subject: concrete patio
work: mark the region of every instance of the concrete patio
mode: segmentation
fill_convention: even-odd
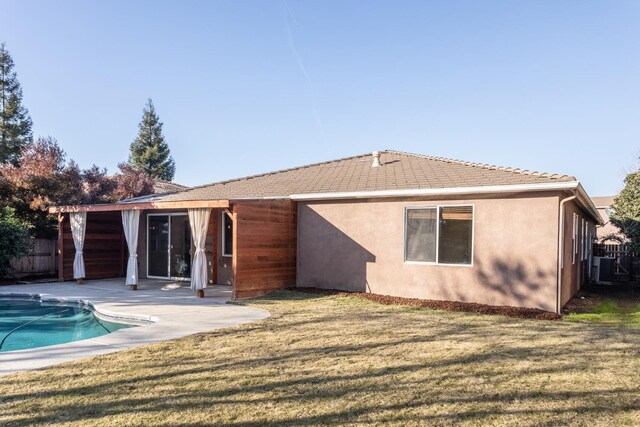
[[[68,361],[119,351],[124,349],[178,338],[193,334],[260,320],[270,316],[266,310],[226,304],[231,298],[231,287],[218,285],[205,289],[206,298],[197,298],[187,282],[141,280],[137,291],[131,291],[124,284],[123,279],[89,281],[82,285],[71,282],[0,286],[0,295],[40,295],[41,299],[82,300],[90,302],[100,314],[123,319],[150,322],[139,327],[124,329],[97,338],[45,347],[0,353],[0,376],[18,371],[41,368]]]

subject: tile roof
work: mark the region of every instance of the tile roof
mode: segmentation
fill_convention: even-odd
[[[393,190],[429,189],[564,182],[576,181],[575,177],[531,171],[395,151],[387,150],[380,152],[380,167],[371,168],[373,158],[371,153],[251,176],[194,187],[173,194],[152,196],[148,198],[131,199],[131,201],[149,201],[153,200],[176,201],[220,200],[271,197],[288,197],[293,194],[299,194]]]
[[[153,194],[160,194],[173,192],[182,191],[188,189],[189,187],[179,184],[171,182],[155,179],[153,187]]]
[[[591,198],[593,202],[596,207],[610,207],[618,196],[619,195],[614,195],[616,196],[607,196],[593,197]]]

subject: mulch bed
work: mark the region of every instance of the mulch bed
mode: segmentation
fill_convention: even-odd
[[[537,309],[502,306],[494,306],[482,304],[450,301],[427,300],[422,299],[398,297],[356,292],[348,292],[337,290],[330,290],[314,288],[300,287],[292,290],[308,293],[344,296],[364,299],[387,305],[402,305],[420,307],[457,312],[465,312],[483,314],[498,315],[516,318],[543,320],[557,320],[561,317],[555,313],[545,311]]]

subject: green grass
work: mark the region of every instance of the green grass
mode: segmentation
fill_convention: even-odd
[[[606,324],[631,326],[640,327],[640,304],[618,302],[610,300],[595,304],[590,308],[589,312],[571,313],[565,316],[564,319],[571,322],[588,322]]]
[[[550,425],[640,425],[640,329],[550,321],[536,321],[382,305],[350,297],[312,295],[295,292],[280,292],[242,303],[270,310],[272,317],[259,322],[132,349],[44,369],[0,377],[0,425],[96,425],[113,426],[136,425],[204,425],[237,426],[288,425],[496,425],[519,426]]]

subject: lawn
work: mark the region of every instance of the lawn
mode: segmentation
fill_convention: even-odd
[[[586,287],[565,306],[563,319],[567,321],[635,327],[640,327],[640,287],[634,282],[623,282],[612,285],[602,285],[592,284]]]
[[[636,327],[640,327],[640,304],[629,302],[611,299],[593,304],[586,310],[570,313],[563,318],[568,321],[597,323],[616,325],[623,325]]]
[[[351,297],[303,294],[299,292],[280,292],[244,303],[270,310],[273,316],[264,321],[52,367],[48,369],[0,377],[0,425],[200,425],[211,424],[233,426],[349,424],[354,425],[378,424],[555,425],[640,425],[640,328],[520,319],[384,305]]]

